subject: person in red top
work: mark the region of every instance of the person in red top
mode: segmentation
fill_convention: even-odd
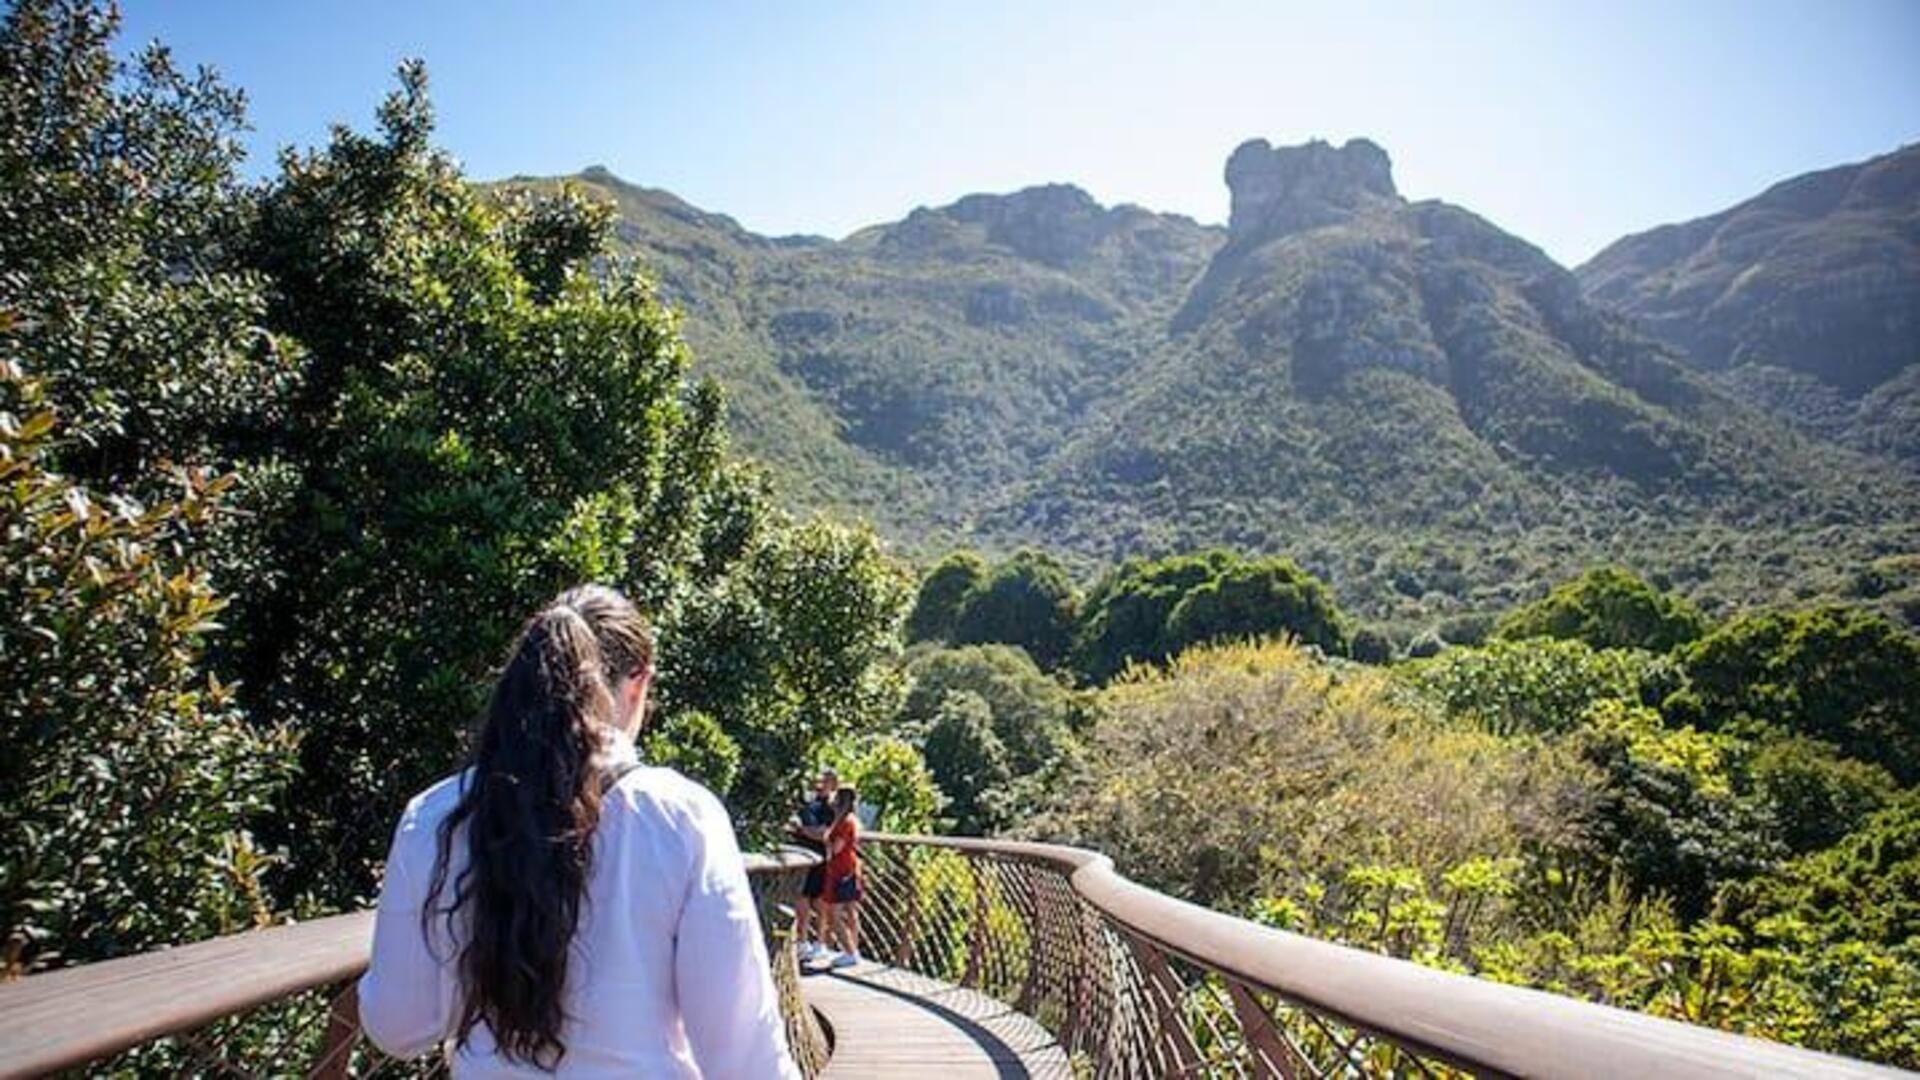
[[[834,968],[850,967],[859,963],[859,906],[861,887],[858,841],[859,826],[855,813],[857,794],[853,788],[843,786],[836,791],[834,802],[835,817],[827,836],[828,857],[826,867],[824,898],[828,905],[828,944],[838,943],[843,951],[829,965]]]

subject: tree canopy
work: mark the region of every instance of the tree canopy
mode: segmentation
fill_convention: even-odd
[[[1626,570],[1614,567],[1599,567],[1552,589],[1545,597],[1509,612],[1496,623],[1495,636],[1508,639],[1543,637],[1580,640],[1596,648],[1634,648],[1665,652],[1698,638],[1707,628],[1706,618],[1687,599],[1662,592]]]
[[[1344,653],[1349,635],[1329,589],[1291,561],[1279,557],[1251,559],[1218,549],[1159,560],[1127,560],[1100,581],[1088,598],[1074,652],[1076,668],[1091,681],[1105,681],[1132,662],[1161,663],[1191,645],[1218,640],[1287,634],[1331,652]]]
[[[1865,609],[1843,604],[1829,604],[1805,609],[1755,612],[1728,621],[1679,653],[1689,683],[1668,705],[1675,714],[1710,728],[1769,729],[1826,740],[1851,757],[1880,764],[1905,785],[1920,781],[1920,637]]]
[[[1067,570],[1054,557],[1039,551],[1022,551],[994,568],[989,577],[967,593],[955,618],[951,640],[956,644],[997,642],[1021,646],[1044,668],[1053,669],[1065,660],[1071,646],[1079,605],[1079,594]]]
[[[992,710],[983,697],[965,690],[944,694],[929,726],[924,745],[924,756],[934,781],[949,799],[947,810],[954,831],[963,835],[985,835],[996,831],[1007,823],[1007,809],[1003,796],[1013,776],[1004,747],[994,730]]]
[[[969,598],[988,580],[992,567],[976,552],[961,550],[950,553],[933,566],[923,579],[913,608],[908,616],[905,628],[907,638],[912,641],[947,640],[952,637],[960,615]]]
[[[278,799],[292,772],[295,731],[239,709],[233,672],[214,672],[207,650],[228,614],[219,576],[236,562],[239,491],[249,479],[232,462],[247,433],[273,415],[290,375],[283,343],[257,329],[263,283],[227,260],[225,246],[244,207],[232,196],[240,96],[209,76],[185,77],[159,47],[122,62],[108,48],[118,20],[88,5],[28,1],[11,6],[0,29],[0,389],[0,758],[0,918],[5,918],[3,976],[246,928],[273,915],[268,872],[277,860],[249,830]]]

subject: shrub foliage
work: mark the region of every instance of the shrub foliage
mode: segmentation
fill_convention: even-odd
[[[1494,631],[1502,638],[1517,639],[1542,636],[1583,641],[1596,648],[1635,648],[1663,652],[1698,638],[1706,629],[1706,618],[1687,600],[1659,591],[1625,569],[1606,567],[1593,569],[1576,579],[1555,588],[1543,598],[1512,611],[1500,619]]]

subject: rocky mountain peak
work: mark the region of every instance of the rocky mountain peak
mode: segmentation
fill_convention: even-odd
[[[955,220],[983,226],[989,239],[1034,260],[1054,265],[1065,265],[1082,256],[1108,232],[1107,211],[1084,190],[1069,184],[1051,184],[1027,188],[1007,195],[968,195],[945,210]]]
[[[1054,183],[1027,187],[1007,194],[977,194],[965,196],[950,206],[946,212],[959,219],[973,221],[1000,219],[1013,216],[1081,217],[1102,215],[1105,209],[1084,190],[1072,184]]]
[[[1259,138],[1239,145],[1226,164],[1225,178],[1231,194],[1230,234],[1236,239],[1264,239],[1341,220],[1372,201],[1398,199],[1388,154],[1376,144],[1366,139],[1353,139],[1338,147],[1318,139],[1299,146],[1275,147]]]

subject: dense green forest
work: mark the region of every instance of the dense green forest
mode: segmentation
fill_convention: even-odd
[[[1427,963],[1691,1021],[1913,1067],[1920,1059],[1920,638],[1867,608],[1839,603],[1751,611],[1722,621],[1618,568],[1596,568],[1505,614],[1473,645],[1449,646],[1434,636],[1403,645],[1339,612],[1325,586],[1287,560],[1212,551],[1117,566],[1082,597],[1045,556],[1026,552],[997,565],[960,552],[926,575],[908,626],[930,638],[907,653],[914,686],[902,733],[920,744],[954,829],[1078,843],[1104,851],[1136,879],[1196,901],[1274,925]],[[1033,656],[1060,657],[1049,678]],[[1018,628],[990,643],[980,629]]]
[[[821,349],[806,371],[775,372],[724,288],[696,297],[684,258],[661,285],[627,214],[583,184],[473,185],[435,145],[425,70],[406,63],[370,132],[347,127],[253,182],[240,175],[241,93],[155,47],[121,59],[111,12],[78,0],[22,0],[0,32],[0,867],[8,976],[364,905],[403,800],[453,767],[504,644],[524,613],[574,582],[610,582],[644,603],[662,630],[661,683],[644,750],[722,793],[751,842],[770,840],[808,768],[835,763],[892,828],[1047,838],[1101,848],[1140,881],[1236,914],[1417,961],[1897,1064],[1920,1065],[1920,664],[1908,487],[1849,452],[1776,432],[1583,303],[1522,280],[1537,261],[1449,208],[1400,201],[1365,150],[1327,148],[1333,210],[1373,215],[1324,237],[1333,265],[1270,246],[1300,208],[1251,200],[1230,233],[1054,190],[1018,205],[968,200],[871,233],[834,260],[905,259],[869,281],[872,318],[922,286],[925,252],[969,252],[939,299],[973,305],[976,328],[1043,322],[1053,346],[1001,339],[930,416],[896,411],[874,353]],[[1429,464],[1370,493],[1433,511],[1432,528],[1367,516],[1315,451],[1248,483],[1290,506],[1253,535],[1205,498],[1181,503],[1148,536],[1122,529],[1091,545],[938,554],[943,524],[901,554],[872,528],[795,510],[872,499],[929,514],[941,470],[911,475],[863,439],[941,462],[982,435],[970,378],[1016,370],[998,403],[1032,434],[1084,414],[1090,347],[1118,370],[1145,360],[1106,329],[1180,319],[1190,347],[1214,335],[1201,390],[1249,357],[1222,310],[1268,325],[1321,310],[1329,339],[1295,347],[1354,376],[1339,394],[1274,404],[1270,451],[1354,410],[1377,410],[1401,447]],[[1128,412],[1111,412],[1045,482],[1076,500],[1040,533],[1089,536],[1168,493],[1239,483],[1202,412],[1169,365],[1127,392],[1126,410],[1160,408],[1195,435],[1149,462],[1111,456]],[[1465,354],[1475,333],[1517,382],[1488,378],[1462,421],[1392,357],[1339,355],[1332,339],[1385,340],[1316,274],[1385,260],[1460,304],[1441,352]],[[1644,485],[1483,445],[1543,439],[1527,409],[1548,423],[1621,420],[1621,443],[1596,422],[1568,443],[1652,472]],[[794,410],[797,454],[762,463],[730,445],[729,393]],[[1652,554],[1628,559],[1634,528],[1587,529],[1584,513],[1686,521],[1644,532]],[[820,242],[739,236],[742,274]],[[738,227],[651,194],[682,239]],[[1034,459],[993,451],[959,492],[980,493]],[[898,357],[946,347],[924,320],[883,339]],[[780,322],[792,342],[850,326],[837,315]],[[845,409],[818,411],[822,386],[872,423],[848,443]],[[826,296],[834,279],[795,263],[790,288]],[[1440,505],[1455,482],[1485,495],[1465,518]],[[1552,342],[1529,354],[1510,336],[1551,323]],[[1209,276],[1176,311],[1168,283]]]

